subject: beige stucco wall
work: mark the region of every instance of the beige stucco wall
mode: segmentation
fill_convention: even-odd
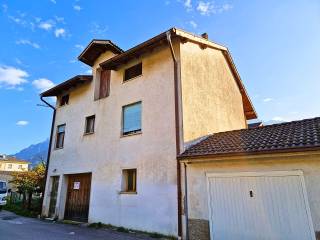
[[[60,187],[58,191],[57,212],[61,220],[63,218],[66,193],[66,174],[88,172],[92,172],[92,179],[89,214],[89,222],[101,222],[136,229],[159,232],[165,234],[177,235],[177,204],[176,165],[174,111],[173,64],[169,48],[165,46],[154,50],[151,55],[145,55],[111,73],[111,88],[109,97],[94,101],[95,82],[82,86],[70,92],[69,105],[57,108],[55,127],[60,124],[66,124],[64,149],[55,150],[53,145],[48,173],[48,182],[45,197],[43,213],[48,214],[50,187],[50,176],[60,175]],[[131,136],[121,137],[121,116],[122,106],[142,100],[142,134]],[[123,168],[137,168],[137,194],[120,194]],[[123,69],[142,60],[144,74],[123,84]],[[84,136],[85,116],[96,114],[94,134]],[[94,67],[111,56],[107,53],[99,57]],[[178,46],[175,42],[175,47],[178,51]]]
[[[185,142],[189,142],[203,136],[213,133],[237,129],[246,128],[246,122],[242,102],[241,94],[235,80],[221,51],[209,47],[204,49],[197,44],[191,42],[181,43],[181,78],[182,100],[183,124],[183,134]]]
[[[282,171],[301,170],[304,176],[309,203],[311,211],[311,215],[313,222],[315,231],[320,231],[320,170],[320,155],[308,155],[304,156],[296,156],[286,157],[282,156],[263,159],[254,158],[228,161],[229,160],[218,161],[207,163],[201,163],[189,164],[187,165],[188,189],[188,202],[189,218],[194,219],[202,219],[209,220],[207,185],[207,180],[206,173],[229,173],[248,172],[271,171]]]
[[[15,172],[28,171],[28,165],[30,164],[26,163],[21,163],[6,161],[0,161],[0,171],[10,171]],[[12,167],[10,169],[9,167],[10,163]],[[21,165],[21,169],[20,167]]]

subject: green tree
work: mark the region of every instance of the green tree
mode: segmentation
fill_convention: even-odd
[[[46,167],[44,163],[42,162],[35,166],[32,170],[25,172],[16,172],[13,174],[13,178],[11,182],[12,183],[17,187],[19,193],[21,193],[23,197],[22,202],[22,204],[23,208],[27,208],[31,210],[32,196],[34,192],[42,193],[44,192],[45,182],[45,171]],[[27,195],[28,197],[28,202],[27,199]]]

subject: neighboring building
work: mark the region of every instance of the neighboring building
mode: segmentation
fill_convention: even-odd
[[[12,174],[16,172],[19,172],[28,171],[29,165],[30,163],[26,161],[18,159],[15,157],[9,156],[4,154],[0,154],[0,180],[4,180],[7,181],[8,185],[8,188],[12,189],[16,189],[15,188],[10,182],[13,178]]]
[[[28,167],[30,163],[26,161],[17,159],[17,158],[10,156],[4,155],[6,154],[1,154],[0,157],[0,171],[13,172],[17,172],[28,171]]]
[[[256,114],[236,69],[228,49],[208,40],[206,34],[201,37],[173,28],[124,52],[109,40],[93,40],[79,56],[79,60],[92,67],[93,76],[87,75],[76,76],[41,94],[41,98],[55,96],[57,100],[51,151],[43,210],[45,216],[82,221],[99,222],[135,229],[177,236],[182,234],[183,210],[180,185],[180,166],[177,157],[186,147],[203,136],[217,132],[247,128],[247,120],[256,118]]]
[[[178,157],[185,166],[187,184],[183,188],[187,193],[189,228],[190,239],[212,239],[216,240],[233,239],[260,239],[305,240],[315,239],[315,231],[318,239],[320,239],[320,125],[320,118],[309,119],[266,126],[256,128],[222,132],[207,137],[189,148]]]

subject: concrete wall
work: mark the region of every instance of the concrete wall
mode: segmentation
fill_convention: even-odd
[[[246,128],[246,121],[243,108],[241,93],[231,72],[222,52],[212,48],[207,48],[203,49],[197,44],[190,42],[181,44],[181,83],[182,95],[183,131],[184,141],[189,142],[198,138],[212,133],[232,130]]]
[[[70,92],[69,105],[58,107],[55,125],[66,124],[64,149],[55,150],[53,145],[48,174],[48,182],[46,190],[43,213],[47,215],[50,197],[50,176],[60,176],[60,184],[58,192],[57,211],[59,218],[63,219],[66,193],[67,174],[87,172],[92,172],[92,178],[89,217],[89,222],[100,222],[142,230],[159,232],[165,234],[177,235],[177,201],[176,168],[173,72],[173,63],[169,48],[165,46],[154,50],[151,55],[145,55],[111,73],[111,88],[109,97],[94,101],[95,81],[77,88]],[[121,124],[122,106],[132,103],[142,100],[142,133],[137,135],[121,137]],[[137,168],[137,194],[120,194],[121,188],[122,170],[126,168]],[[124,69],[140,61],[143,65],[143,75],[124,83],[123,78]],[[95,133],[90,135],[84,135],[85,117],[96,114],[95,125]],[[94,78],[98,64],[112,56],[110,53],[105,53],[98,59],[93,68]],[[178,52],[179,46],[175,43]]]
[[[279,171],[302,170],[303,172],[306,185],[310,208],[315,231],[320,231],[320,181],[320,155],[295,156],[293,154],[289,157],[274,157],[262,160],[258,158],[233,160],[229,161],[225,160],[206,163],[187,164],[188,174],[188,202],[189,218],[193,224],[194,220],[202,220],[201,226],[191,226],[190,232],[197,231],[196,229],[203,227],[209,219],[207,187],[207,182],[206,173],[212,172],[217,173],[247,172],[266,171]],[[206,239],[205,237],[198,239]]]

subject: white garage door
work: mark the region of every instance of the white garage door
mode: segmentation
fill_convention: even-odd
[[[211,239],[218,240],[244,239],[249,240],[264,240],[276,239],[287,240],[311,240],[315,239],[308,203],[304,190],[303,179],[297,172],[276,172],[272,173],[247,173],[227,175],[208,174],[208,185]]]

